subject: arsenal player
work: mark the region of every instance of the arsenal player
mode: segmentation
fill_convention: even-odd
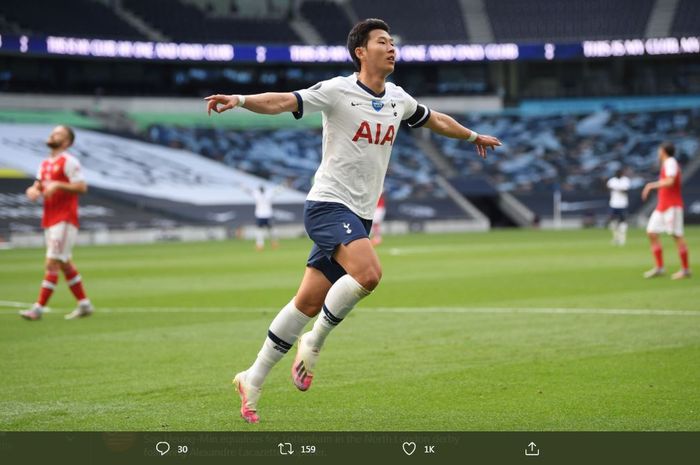
[[[646,200],[652,190],[658,189],[658,203],[648,222],[647,231],[656,266],[644,274],[645,279],[664,275],[664,266],[661,242],[659,236],[662,232],[674,236],[681,263],[681,269],[670,277],[674,280],[688,278],[692,275],[689,267],[688,248],[683,236],[683,202],[681,192],[681,170],[677,161],[674,157],[675,151],[674,144],[665,141],[658,149],[658,157],[661,167],[659,181],[647,183],[642,192],[642,199]]]
[[[384,220],[386,213],[386,205],[385,196],[383,192],[379,198],[373,217],[371,233],[371,241],[374,246],[380,245],[382,241],[382,224]]]
[[[87,186],[78,160],[66,152],[75,140],[75,134],[70,127],[61,125],[53,129],[46,143],[50,150],[50,155],[40,165],[35,182],[26,191],[26,195],[33,202],[43,197],[44,207],[42,225],[45,231],[45,238],[47,247],[44,277],[37,301],[30,309],[20,312],[21,316],[28,320],[40,320],[46,305],[56,287],[59,277],[59,271],[62,272],[71,291],[78,302],[77,308],[65,316],[66,320],[90,316],[94,309],[83,288],[81,277],[71,260],[72,252],[78,233],[78,196],[87,192]]]

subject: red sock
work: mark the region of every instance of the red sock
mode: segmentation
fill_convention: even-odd
[[[662,247],[659,245],[652,245],[652,252],[654,256],[656,263],[657,268],[663,268],[663,256]]]
[[[58,281],[58,274],[46,271],[43,282],[42,283],[37,303],[42,306],[45,306],[52,294],[55,288]]]
[[[682,265],[682,267],[685,271],[689,269],[689,265],[688,250],[686,246],[683,246],[679,248],[679,254]]]
[[[83,287],[81,277],[78,272],[76,268],[71,266],[70,268],[64,270],[64,275],[66,279],[68,285],[71,291],[75,297],[78,301],[85,299],[86,295]]]

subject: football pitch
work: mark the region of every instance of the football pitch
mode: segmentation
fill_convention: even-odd
[[[305,239],[283,241],[280,249],[256,253],[251,242],[161,243],[151,245],[78,247],[74,256],[97,313],[88,319],[67,322],[62,318],[75,304],[62,278],[50,304],[52,311],[39,322],[22,321],[17,314],[20,304],[33,302],[42,278],[43,249],[0,250],[0,430],[199,431],[543,431],[700,430],[700,275],[683,281],[641,278],[653,262],[642,230],[632,230],[626,247],[611,247],[608,230],[577,231],[501,231],[469,234],[389,236],[378,249],[385,273],[381,284],[330,336],[320,358],[313,387],[305,394],[294,389],[289,374],[294,348],[270,374],[259,405],[261,424],[247,425],[239,418],[239,401],[230,383],[234,374],[248,367],[258,352],[272,317],[294,296],[311,242]],[[691,262],[700,260],[700,228],[687,228]],[[678,257],[669,238],[663,238],[668,273],[678,270]]]

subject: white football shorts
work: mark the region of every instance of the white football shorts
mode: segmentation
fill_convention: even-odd
[[[51,259],[55,259],[66,262],[72,258],[72,250],[77,238],[78,232],[78,228],[72,224],[67,222],[61,222],[45,229],[45,239],[47,248],[46,257]]]
[[[666,233],[670,235],[681,237],[683,236],[683,207],[672,207],[662,212],[655,210],[650,217],[647,227],[647,233],[653,233],[657,234]]]

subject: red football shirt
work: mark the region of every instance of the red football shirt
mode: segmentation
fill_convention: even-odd
[[[681,192],[681,172],[680,167],[675,158],[671,157],[666,159],[661,168],[660,175],[660,181],[669,178],[673,178],[673,184],[668,187],[663,187],[658,189],[658,202],[656,210],[663,212],[672,207],[683,207],[683,202]]]
[[[377,206],[377,208],[385,208],[385,201],[384,194],[382,193],[379,198]]]
[[[61,190],[57,190],[49,197],[44,199],[44,209],[42,223],[42,228],[47,228],[61,222],[69,222],[77,227],[79,226],[78,215],[78,196],[80,195]],[[75,158],[67,153],[63,153],[55,157],[48,158],[41,163],[36,179],[42,182],[42,186],[46,186],[50,181],[69,182],[77,182],[84,181],[79,161]]]

